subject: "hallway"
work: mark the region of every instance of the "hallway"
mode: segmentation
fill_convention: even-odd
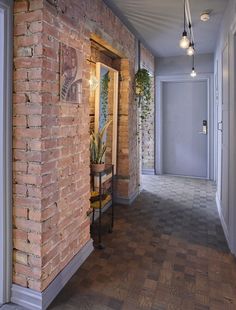
[[[143,181],[143,191],[133,205],[129,207],[117,206],[115,228],[113,234],[108,234],[103,238],[106,249],[102,251],[96,250],[87,260],[69,282],[49,308],[53,310],[92,309],[97,310],[114,309],[133,310],[144,309],[163,310],[168,309],[195,310],[225,310],[236,309],[236,276],[235,259],[230,255],[219,219],[215,203],[215,188],[212,182],[202,180],[179,178],[168,176],[144,176]]]
[[[65,0],[0,0],[0,142],[2,151],[0,158],[0,309],[58,310],[63,309],[190,310],[236,310],[236,63],[236,0]],[[94,209],[98,210],[100,225],[102,212],[108,210],[102,217],[103,242],[106,248],[98,251],[96,239],[102,240],[95,231],[91,231],[91,219]],[[113,212],[109,208],[116,200],[114,232],[109,235],[107,223],[113,227]]]

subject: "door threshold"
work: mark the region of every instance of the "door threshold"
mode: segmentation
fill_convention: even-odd
[[[210,181],[210,179],[206,177],[189,176],[185,175],[181,175],[169,174],[167,173],[162,175],[177,177],[184,178],[197,179],[202,180],[206,180]]]

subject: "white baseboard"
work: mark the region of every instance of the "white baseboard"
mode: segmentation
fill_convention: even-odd
[[[230,241],[228,228],[226,224],[222,213],[221,208],[220,200],[217,193],[216,194],[216,201],[218,212],[221,222],[225,236],[229,247],[230,249]]]
[[[155,169],[149,168],[142,168],[142,175],[155,175]]]
[[[18,285],[13,284],[12,286],[11,293],[12,294],[11,298],[11,302],[15,304],[19,305],[27,309],[37,310],[41,310],[44,309],[43,306],[43,293],[38,292],[30,289],[28,288],[22,287]]]
[[[22,287],[18,285],[13,284],[11,291],[12,296],[11,298],[11,302],[24,307],[31,310],[45,310],[51,303],[66,284],[78,269],[92,252],[94,248],[93,247],[93,241],[91,238],[90,241],[86,243],[84,247],[79,251],[69,263],[57,276],[47,288],[42,292],[38,292],[28,288]]]
[[[126,198],[118,196],[115,196],[114,198],[114,202],[118,204],[125,205],[131,205],[137,197],[138,196],[140,192],[138,188],[136,191],[136,192],[133,193],[130,197]]]

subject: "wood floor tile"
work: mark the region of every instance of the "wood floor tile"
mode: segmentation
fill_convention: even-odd
[[[219,219],[215,202],[215,187],[213,183],[203,180],[197,180],[167,176],[145,176],[143,182],[144,191],[131,206],[115,206],[115,226],[112,234],[105,234],[103,239],[106,247],[103,251],[96,249],[58,296],[49,309],[54,310],[64,309],[129,310],[236,310],[236,261],[229,251]],[[106,215],[103,223],[106,225]]]

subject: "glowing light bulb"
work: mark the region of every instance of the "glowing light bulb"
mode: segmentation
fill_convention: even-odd
[[[190,43],[189,47],[187,49],[187,55],[189,56],[193,56],[195,52],[193,45]]]
[[[179,46],[184,49],[187,49],[189,46],[190,42],[187,36],[187,32],[185,31],[184,31],[181,40],[180,38]]]
[[[97,78],[94,76],[92,76],[89,81],[90,87],[92,91],[93,89],[93,91],[97,88],[99,83]]]
[[[192,78],[196,77],[197,73],[196,75],[196,72],[194,68],[192,68],[192,71],[190,75],[192,76],[190,77],[194,77]]]

